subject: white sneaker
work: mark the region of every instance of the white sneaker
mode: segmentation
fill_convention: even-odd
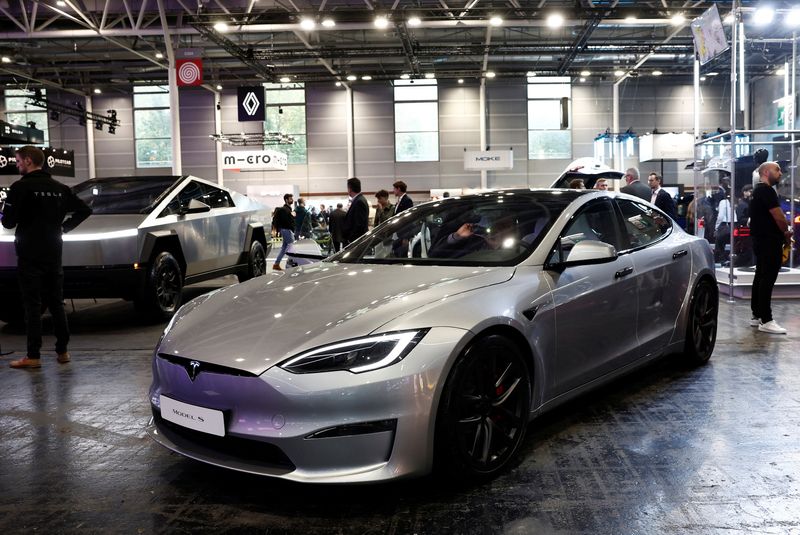
[[[761,322],[759,318],[755,317],[752,317],[750,321],[750,326],[756,327],[760,326]]]
[[[759,331],[774,334],[787,334],[787,329],[782,327],[773,320],[759,325],[758,328]]]

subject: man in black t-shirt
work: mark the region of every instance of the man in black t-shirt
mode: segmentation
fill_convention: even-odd
[[[773,320],[771,310],[771,296],[782,262],[782,248],[784,243],[790,243],[792,232],[781,209],[777,194],[773,187],[780,182],[782,174],[779,164],[772,162],[765,162],[758,167],[760,181],[754,188],[749,210],[751,234],[756,261],[756,269],[751,294],[752,326],[758,326],[759,331],[774,334],[786,334],[787,330]]]

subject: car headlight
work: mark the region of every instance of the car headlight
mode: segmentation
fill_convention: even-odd
[[[292,373],[313,373],[335,371],[349,371],[353,373],[358,373],[373,370],[391,365],[403,359],[427,333],[428,329],[423,330],[396,332],[377,335],[336,343],[307,351],[280,364],[281,368]]]

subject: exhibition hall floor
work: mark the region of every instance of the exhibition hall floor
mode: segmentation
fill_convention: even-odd
[[[150,417],[146,393],[150,380],[150,354],[164,326],[139,323],[130,303],[114,300],[76,301],[69,317],[73,331],[71,364],[58,365],[53,354],[45,354],[41,370],[12,370],[7,364],[20,353],[0,359],[0,533],[372,533],[376,534],[507,533],[664,533],[800,533],[800,299],[775,302],[775,318],[790,330],[788,336],[767,335],[750,327],[748,302],[722,300],[717,348],[708,366],[688,370],[667,358],[546,415],[530,425],[520,461],[510,471],[487,483],[459,487],[431,478],[368,486],[315,486],[294,484],[218,469],[171,453],[145,436],[143,428]],[[24,331],[0,323],[1,351],[24,350]],[[229,280],[222,280],[186,289],[189,297]]]

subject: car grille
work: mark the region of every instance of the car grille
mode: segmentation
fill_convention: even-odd
[[[169,433],[168,437],[177,445],[189,451],[196,451],[200,449],[236,459],[243,462],[254,464],[280,472],[287,473],[293,471],[296,467],[281,449],[276,445],[260,441],[231,436],[220,437],[186,428],[163,419],[158,409],[153,408],[153,414],[154,420],[159,429]]]

